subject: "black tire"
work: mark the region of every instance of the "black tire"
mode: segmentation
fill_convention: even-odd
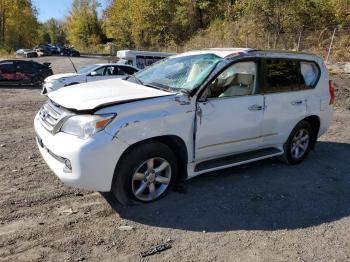
[[[313,139],[314,134],[313,133],[313,129],[309,122],[305,121],[300,121],[295,127],[292,131],[287,141],[284,146],[284,155],[280,158],[286,163],[292,165],[298,164],[302,162],[307,156],[311,148],[311,146]],[[301,133],[302,131],[303,130],[304,130],[304,134],[308,134],[309,138],[308,143],[304,145],[305,149],[302,154],[298,157],[295,156],[292,149],[295,143],[296,143],[294,139],[295,139],[296,135]]]
[[[44,77],[41,75],[36,75],[32,77],[31,82],[32,86],[35,87],[42,87],[44,81]]]
[[[165,196],[176,180],[178,169],[177,160],[172,150],[165,144],[158,142],[147,142],[147,143],[139,145],[133,148],[121,158],[116,168],[112,185],[112,192],[115,198],[123,205],[130,205],[138,203],[146,203],[155,201]],[[150,200],[142,200],[137,198],[133,192],[133,175],[139,170],[138,168],[150,158],[161,158],[167,161],[170,167],[171,172],[170,181],[167,185],[165,191],[155,198]],[[140,181],[140,183],[144,183],[144,181]]]

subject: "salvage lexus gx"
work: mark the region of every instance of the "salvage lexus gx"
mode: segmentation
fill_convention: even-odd
[[[278,156],[289,164],[297,164],[303,161],[317,141],[330,125],[333,113],[334,89],[323,60],[315,55],[300,53],[233,49],[210,49],[188,52],[170,57],[124,79],[113,79],[70,86],[48,94],[49,99],[41,108],[34,120],[37,144],[44,159],[56,175],[67,185],[99,191],[110,191],[123,204],[154,201],[164,196],[176,181],[188,179],[204,173],[263,159]]]

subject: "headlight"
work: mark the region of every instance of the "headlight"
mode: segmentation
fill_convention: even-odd
[[[104,115],[77,115],[70,117],[66,120],[60,130],[65,133],[70,134],[77,136],[82,139],[86,139],[93,136],[96,133],[102,130],[112,121],[116,114],[106,114]]]

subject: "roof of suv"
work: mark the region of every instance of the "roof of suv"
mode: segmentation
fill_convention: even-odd
[[[214,54],[222,58],[228,57],[233,55],[244,54],[250,53],[263,56],[266,56],[266,54],[271,57],[283,57],[288,58],[309,59],[313,59],[311,60],[318,59],[323,59],[318,56],[314,54],[301,52],[276,50],[258,50],[250,48],[209,48],[207,49],[195,50],[182,53],[173,57],[178,57],[191,55],[210,54]]]
[[[254,51],[254,49],[248,48],[211,48],[207,49],[195,50],[182,53],[183,54],[176,55],[174,57],[188,56],[191,55],[212,54],[214,54],[220,57],[224,58],[230,55],[237,53],[247,53],[251,51]]]
[[[260,56],[274,58],[291,58],[303,60],[303,59],[308,60],[316,60],[320,62],[324,60],[319,56],[315,54],[295,51],[274,50],[252,50],[254,51],[253,54],[257,55],[255,56]]]

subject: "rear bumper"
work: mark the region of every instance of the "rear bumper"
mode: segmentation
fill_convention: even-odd
[[[105,192],[110,191],[114,172],[117,162],[124,151],[128,146],[103,131],[96,134],[92,138],[85,140],[80,139],[72,135],[66,134],[61,132],[53,135],[46,130],[41,124],[36,115],[34,122],[35,131],[37,135],[37,145],[42,156],[45,161],[50,168],[62,182],[70,186],[91,190]],[[69,160],[71,171],[66,165],[65,160]]]
[[[329,128],[331,126],[334,114],[334,111],[333,106],[329,106],[329,107],[327,110],[323,111],[321,111],[321,115],[320,116],[321,120],[320,127],[318,135],[318,137],[322,136]]]

